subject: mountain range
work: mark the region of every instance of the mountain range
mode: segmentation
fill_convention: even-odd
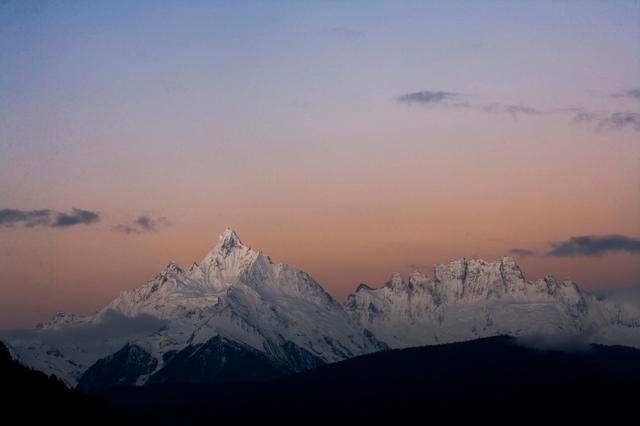
[[[275,263],[266,255],[243,244],[235,232],[227,228],[219,237],[217,244],[201,261],[185,269],[172,262],[144,286],[123,293],[96,314],[87,316],[60,314],[31,330],[13,330],[0,333],[13,357],[29,367],[57,376],[69,385],[88,391],[97,392],[115,385],[138,385],[183,382],[220,382],[264,380],[387,349],[448,343],[499,335],[520,336],[549,336],[569,340],[640,347],[640,313],[635,308],[598,297],[580,289],[573,281],[558,282],[551,276],[528,282],[513,259],[508,256],[497,262],[486,262],[480,259],[460,260],[435,266],[431,277],[416,271],[406,281],[396,272],[380,289],[361,284],[344,304],[339,303],[308,274],[282,263]]]

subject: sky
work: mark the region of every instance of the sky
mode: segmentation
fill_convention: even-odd
[[[60,311],[88,314],[101,308],[123,290],[141,286],[171,260],[186,266],[203,258],[226,227],[234,228],[245,244],[309,273],[340,302],[361,282],[380,287],[393,271],[431,270],[433,264],[466,257],[494,260],[513,254],[529,279],[551,274],[591,290],[640,285],[640,1],[325,2],[5,1],[0,4],[0,327],[29,326]]]

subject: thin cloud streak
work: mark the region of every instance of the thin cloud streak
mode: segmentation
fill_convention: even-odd
[[[508,104],[497,102],[486,104],[474,104],[460,101],[460,93],[454,92],[425,90],[401,95],[396,99],[400,103],[411,104],[434,105],[453,107],[466,108],[492,114],[505,114],[510,115],[512,119],[516,120],[521,116],[535,116],[568,115],[572,116],[572,123],[593,125],[595,130],[618,130],[628,128],[640,132],[640,113],[629,111],[619,111],[608,113],[594,112],[581,107],[559,108],[545,110],[530,105],[520,104]],[[635,97],[640,89],[635,89],[624,92],[626,97]]]
[[[593,124],[597,130],[606,130],[630,128],[636,131],[640,131],[640,113],[625,111],[620,111],[609,114],[604,114],[593,112],[578,110],[573,117],[573,122],[581,124],[585,123],[589,124]]]
[[[153,232],[157,231],[159,227],[171,225],[167,218],[163,217],[155,218],[148,216],[140,215],[130,223],[118,224],[113,226],[112,231],[128,234],[140,234]]]
[[[459,93],[443,91],[432,91],[427,90],[409,93],[401,95],[396,100],[401,103],[414,104],[437,104],[452,100],[458,99],[460,95]]]
[[[493,104],[487,105],[480,107],[481,111],[492,113],[505,113],[510,115],[515,121],[518,117],[518,115],[523,115],[538,116],[546,113],[534,107],[520,104],[512,105],[506,105],[498,103]]]
[[[32,210],[26,211],[15,209],[0,209],[0,227],[12,227],[19,225],[29,228],[41,226],[43,227],[64,228],[82,224],[90,224],[98,222],[101,218],[98,212],[74,208],[68,213],[48,209]]]

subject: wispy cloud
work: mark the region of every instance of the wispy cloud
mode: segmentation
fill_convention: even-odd
[[[628,128],[640,132],[640,113],[629,111],[618,111],[607,113],[593,111],[580,107],[571,107],[542,109],[531,105],[521,104],[512,104],[499,102],[487,103],[475,103],[469,100],[467,95],[463,96],[457,92],[427,90],[400,95],[396,100],[400,103],[430,105],[446,107],[454,107],[470,109],[487,113],[509,115],[512,119],[516,120],[521,116],[570,116],[573,123],[592,125],[595,130],[615,130]],[[624,97],[635,97],[639,95],[640,89],[635,89],[624,92]]]
[[[90,345],[103,345],[114,340],[149,334],[160,329],[166,325],[166,321],[147,314],[140,314],[134,317],[127,317],[116,311],[109,309],[99,316],[98,321],[83,323],[60,329],[16,329],[0,330],[0,337],[9,341],[28,341],[33,340],[54,346],[65,345],[75,345],[79,343]]]
[[[113,231],[129,234],[139,234],[153,232],[157,231],[160,226],[167,226],[171,223],[164,217],[154,218],[142,215],[137,217],[132,221],[128,223],[118,224],[112,227]]]
[[[598,127],[602,129],[618,129],[628,127],[632,128],[637,131],[640,131],[640,114],[633,112],[615,112],[605,117],[598,122]]]
[[[19,225],[29,228],[40,226],[45,227],[64,228],[82,224],[91,224],[99,221],[100,217],[99,213],[92,211],[73,208],[70,212],[66,213],[48,209],[34,210],[0,209],[0,226],[5,227],[11,227]]]
[[[437,104],[452,100],[456,100],[460,97],[459,93],[443,91],[434,91],[424,90],[426,91],[421,91],[403,94],[398,97],[397,101],[401,103],[416,104]]]
[[[509,252],[511,255],[521,257],[525,257],[532,256],[536,255],[536,252],[532,250],[528,249],[520,248],[512,248]]]
[[[577,123],[584,123],[593,124],[597,130],[605,130],[630,128],[636,131],[640,131],[640,113],[625,111],[620,111],[609,114],[605,114],[580,110],[578,110],[573,117],[573,121]]]
[[[401,95],[397,98],[397,102],[409,104],[437,105],[468,108],[488,113],[503,114],[509,114],[513,119],[517,119],[519,115],[524,115],[535,116],[549,113],[532,106],[521,104],[507,104],[498,102],[487,104],[473,104],[466,101],[461,93],[457,92],[425,90],[423,91],[408,93]]]
[[[516,104],[512,105],[507,104],[494,103],[478,107],[485,112],[494,113],[505,113],[511,115],[512,119],[517,119],[519,115],[523,115],[538,116],[546,113],[534,107],[520,104]]]
[[[624,306],[625,311],[630,312],[635,312],[635,316],[640,317],[640,285],[632,285],[630,286],[615,288],[601,288],[592,290],[593,294],[602,299],[608,300],[620,305]]]
[[[640,88],[636,88],[628,90],[612,94],[611,96],[615,98],[625,98],[640,99]]]
[[[612,252],[625,252],[635,254],[640,254],[640,239],[622,235],[614,235],[592,235],[572,237],[567,240],[551,243],[552,249],[545,255],[555,257],[594,256],[600,256]]]
[[[586,111],[581,108],[570,108],[563,111],[573,114],[573,122],[578,124],[589,123],[596,123],[601,120],[603,116],[594,112]]]

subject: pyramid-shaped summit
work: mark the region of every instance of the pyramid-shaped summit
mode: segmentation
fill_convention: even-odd
[[[227,228],[222,232],[218,238],[218,242],[215,249],[222,253],[227,253],[236,248],[242,246],[242,242],[235,231],[229,228]]]
[[[153,279],[139,288],[124,292],[94,316],[82,318],[86,323],[107,325],[114,317],[125,326],[127,321],[136,324],[141,318],[158,320],[157,328],[144,330],[127,337],[113,336],[107,344],[84,348],[82,342],[58,348],[66,362],[53,364],[44,347],[23,347],[20,351],[29,352],[32,366],[55,374],[74,386],[93,364],[106,368],[110,360],[121,363],[128,353],[146,362],[133,382],[138,384],[175,376],[167,370],[177,368],[168,359],[175,359],[174,363],[198,359],[202,365],[192,365],[195,369],[217,362],[223,358],[202,359],[201,354],[244,350],[247,359],[266,361],[271,365],[270,371],[292,372],[370,352],[386,347],[347,315],[341,304],[337,302],[308,274],[284,264],[272,262],[266,255],[243,244],[237,234],[230,228],[221,233],[215,246],[201,261],[185,271],[172,263]],[[212,381],[218,375],[226,378],[224,368],[220,365],[221,370],[207,373]],[[91,377],[111,377],[94,370],[90,371]],[[149,356],[140,357],[141,349]],[[249,377],[233,377],[239,381]],[[195,358],[186,354],[200,354]],[[176,356],[184,351],[185,357]],[[117,352],[118,357],[108,358]],[[148,371],[152,363],[154,370]]]

